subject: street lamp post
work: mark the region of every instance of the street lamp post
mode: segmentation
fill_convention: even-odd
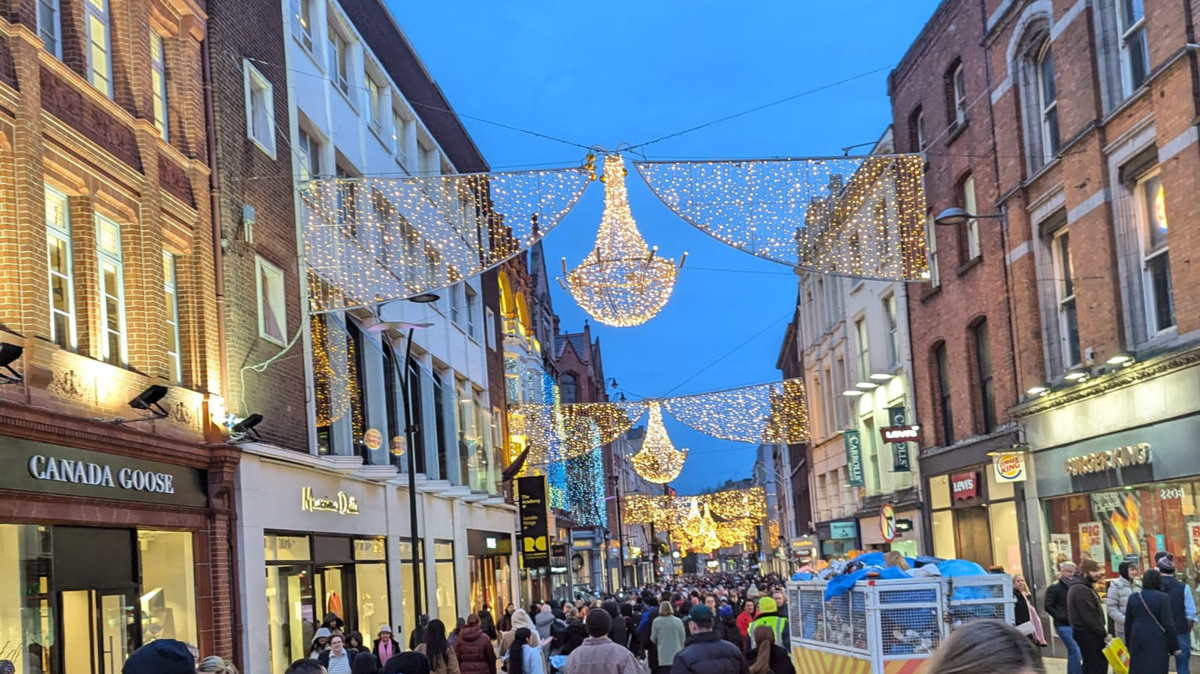
[[[618,560],[618,580],[619,584],[624,585],[624,580],[623,575],[625,548],[626,542],[623,535],[621,499],[620,490],[620,475],[618,473],[610,476],[613,486],[616,504],[617,522],[617,537],[619,549]]]

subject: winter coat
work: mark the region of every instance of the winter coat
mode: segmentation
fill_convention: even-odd
[[[707,631],[694,634],[687,638],[685,647],[675,657],[670,674],[748,674],[748,666],[741,650],[719,637],[715,632]]]
[[[585,641],[588,637],[583,623],[577,618],[568,618],[566,622],[567,626],[560,647],[559,655],[569,655]]]
[[[497,636],[496,624],[489,610],[485,608],[478,613],[480,620],[480,630],[491,640],[495,640]]]
[[[1066,627],[1070,625],[1067,609],[1067,597],[1069,586],[1062,578],[1052,584],[1046,589],[1044,600],[1044,611],[1052,618],[1054,627]]]
[[[646,651],[646,657],[648,668],[652,674],[656,673],[659,665],[657,653],[657,650],[651,639],[652,624],[658,616],[658,609],[654,607],[648,607],[643,613],[638,626],[637,632],[639,639]]]
[[[571,652],[564,669],[564,674],[642,674],[641,666],[628,649],[606,637],[588,637],[580,646]]]
[[[538,636],[541,641],[548,639],[551,635],[552,624],[555,619],[551,611],[539,611],[534,618],[534,622]]]
[[[743,611],[737,616],[736,625],[742,639],[744,645],[748,646],[750,641],[748,630],[749,626],[754,620],[754,616],[752,613]]]
[[[316,659],[327,671],[329,668],[332,651],[327,649],[327,650],[322,651]],[[357,654],[356,650],[351,648],[347,648],[343,650],[347,656],[347,663],[352,670],[353,664]]]
[[[381,667],[385,664],[387,660],[401,653],[403,649],[400,643],[393,638],[390,654],[386,658],[380,651],[381,639],[375,639],[373,643],[372,653],[375,655]]]
[[[654,644],[657,655],[657,662],[659,667],[664,667],[673,662],[675,657],[684,647],[686,635],[682,621],[674,615],[669,616],[661,615],[654,619],[651,629],[650,641]]]
[[[1079,578],[1078,582],[1069,583],[1070,587],[1067,596],[1067,609],[1070,625],[1075,633],[1090,632],[1102,641],[1107,636],[1107,632],[1104,611],[1097,593],[1090,584]]]
[[[502,654],[506,654],[511,646],[515,636],[515,632],[522,627],[530,629],[531,633],[530,645],[536,648],[540,646],[541,642],[539,635],[528,615],[523,609],[516,609],[512,615],[511,620],[511,629],[501,634],[498,652]]]
[[[1119,576],[1109,583],[1105,601],[1106,612],[1113,625],[1113,633],[1118,636],[1123,635],[1127,602],[1136,589],[1132,583],[1123,577]]]
[[[468,625],[461,630],[454,648],[461,674],[496,674],[496,656],[494,648],[490,640],[480,627],[475,625]]]
[[[770,654],[769,664],[770,674],[796,674],[795,668],[788,653],[783,647],[772,644]],[[748,664],[754,663],[758,656],[759,652],[757,648],[749,651],[746,655],[746,660]]]
[[[623,647],[628,647],[628,635],[625,622],[621,616],[619,607],[617,603],[613,601],[603,602],[602,608],[610,615],[612,620],[609,635],[610,639],[615,643]]]
[[[734,617],[730,616],[722,616],[719,623],[723,629],[722,638],[738,647],[740,649],[744,649],[746,640],[744,640]]]
[[[452,648],[447,651],[447,658],[443,661],[436,663],[430,657],[430,674],[460,674],[459,664],[457,658]],[[427,656],[425,643],[423,643],[418,645],[415,651]]]
[[[1179,648],[1169,599],[1166,593],[1156,590],[1143,590],[1129,597],[1125,614],[1124,631],[1120,634],[1128,647],[1130,655],[1129,674],[1167,674],[1172,654]]]
[[[775,612],[761,613],[751,623],[748,628],[750,648],[754,646],[753,632],[759,625],[765,625],[772,629],[777,644],[786,647],[790,647],[790,634],[787,615],[784,611],[780,610]]]

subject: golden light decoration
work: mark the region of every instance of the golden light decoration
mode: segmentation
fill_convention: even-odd
[[[641,161],[633,164],[652,192],[681,218],[719,241],[755,256],[807,271],[884,280],[921,280],[926,274],[925,234],[926,206],[922,180],[924,160],[920,155],[869,155],[853,157],[694,161]]]
[[[314,378],[316,427],[330,426],[352,408],[351,402],[359,396],[356,372],[357,367],[353,342],[332,316],[322,315],[309,315],[313,353],[313,372]],[[361,424],[361,410],[355,409],[355,429]]]
[[[555,227],[578,201],[594,174],[590,161],[582,167],[530,171],[378,178],[321,177],[304,183],[300,189],[306,267],[324,282],[312,296],[313,311],[321,312],[402,299],[443,288],[494,267],[533,245]]]
[[[646,432],[640,449],[631,459],[637,473],[648,481],[660,484],[667,483],[679,476],[688,454],[688,449],[676,450],[663,424],[660,404],[652,401],[649,405],[649,414]]]
[[[531,448],[530,460],[535,463],[546,463],[583,456],[597,447],[611,442],[629,430],[645,410],[645,405],[638,403],[607,403],[545,404],[529,403],[508,406],[510,433],[525,437]]]
[[[562,263],[566,282],[559,281],[586,312],[601,323],[615,327],[628,327],[642,324],[654,317],[666,304],[674,288],[678,271],[673,260],[657,256],[657,246],[649,248],[639,231],[630,210],[625,182],[626,171],[622,157],[617,154],[608,154],[604,161],[605,205],[594,248],[576,268],[568,272],[565,257]],[[680,261],[680,268],[686,256],[685,252]]]
[[[624,521],[631,523],[653,523],[658,530],[670,532],[672,539],[678,542],[682,549],[703,552],[752,542],[757,529],[762,523],[766,513],[765,493],[759,486],[747,489],[727,490],[710,494],[676,497],[661,495],[627,494],[623,498]]]

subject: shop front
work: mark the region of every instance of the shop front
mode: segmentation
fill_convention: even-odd
[[[844,519],[835,521],[816,523],[817,536],[821,543],[821,553],[825,558],[843,556],[849,553],[860,549],[860,543],[857,519]]]
[[[207,451],[195,445],[174,454],[178,464],[149,458],[173,453],[142,445],[144,434],[128,434],[119,429],[111,434],[127,441],[120,455],[101,450],[92,442],[76,447],[8,436],[0,438],[6,466],[0,473],[0,660],[11,661],[17,672],[47,674],[116,674],[132,651],[156,639],[179,639],[212,654],[215,630],[233,631],[232,615],[214,616],[214,579],[226,593],[232,581],[229,568],[214,564],[214,534],[218,527],[229,527],[228,511],[214,518],[208,495],[211,486],[231,482],[232,474],[219,471],[209,475]],[[232,452],[215,449],[227,459]]]
[[[473,612],[487,605],[494,616],[502,614],[505,607],[510,603],[515,603],[512,591],[513,582],[511,561],[513,550],[511,533],[467,529],[467,546],[470,570],[470,607]]]
[[[917,557],[920,553],[921,529],[922,514],[919,503],[895,504],[888,502],[880,505],[877,512],[870,516],[860,517],[858,521],[864,550],[897,551],[907,557]]]

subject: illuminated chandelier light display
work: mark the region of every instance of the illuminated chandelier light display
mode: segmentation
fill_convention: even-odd
[[[676,497],[660,495],[629,494],[622,498],[626,521],[632,523],[652,523],[656,528],[669,531],[673,540],[678,541],[683,549],[699,552],[710,552],[723,547],[730,547],[751,541],[757,527],[761,525],[766,516],[765,492],[760,486],[746,489],[727,490],[710,494]]]
[[[833,158],[633,162],[649,189],[683,220],[723,243],[761,258],[807,271],[870,279],[912,281],[927,278],[925,239],[926,206],[922,179],[924,159],[919,155],[871,155]]]
[[[678,270],[673,260],[657,256],[657,247],[648,247],[631,214],[625,182],[626,171],[622,157],[617,154],[607,154],[604,161],[605,207],[593,250],[574,270],[567,271],[565,257],[562,263],[566,283],[560,282],[586,312],[604,325],[615,327],[629,327],[639,325],[651,319],[665,306],[675,286]],[[687,256],[684,252],[679,267]]]
[[[649,415],[646,432],[641,448],[631,459],[637,474],[651,482],[661,484],[669,482],[679,476],[688,454],[688,449],[676,450],[663,424],[660,403],[654,402],[649,404]]]
[[[402,299],[441,289],[495,267],[536,242],[556,226],[579,199],[595,173],[590,164],[581,167],[530,171],[381,178],[319,178],[303,184],[300,189],[306,266],[321,283],[310,283],[312,311],[323,312]]]

